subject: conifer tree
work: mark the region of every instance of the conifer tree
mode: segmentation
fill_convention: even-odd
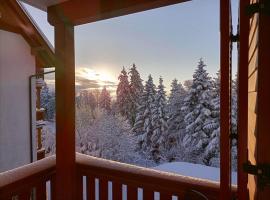
[[[182,105],[183,107],[183,102],[186,95],[186,92],[181,83],[178,83],[177,79],[175,79],[172,81],[171,88],[172,86],[168,104],[169,114],[169,118],[168,123],[170,132],[175,132],[185,127],[184,121],[184,117],[183,112],[181,109]]]
[[[45,109],[45,119],[48,120],[53,120],[55,116],[55,93],[51,91],[50,90],[47,84],[45,83],[41,90],[41,107]]]
[[[146,83],[144,89],[138,114],[137,115],[134,127],[133,129],[135,132],[139,130],[139,134],[140,134],[138,143],[139,143],[140,148],[145,151],[150,149],[149,148],[151,143],[150,139],[153,133],[152,118],[152,112],[155,102],[155,94],[156,94],[154,82],[150,74]]]
[[[130,78],[130,121],[132,126],[134,125],[137,113],[139,108],[141,96],[143,91],[143,87],[142,80],[139,73],[136,68],[136,66],[137,65],[133,64],[129,72]]]
[[[151,111],[152,113],[152,121],[153,133],[150,139],[151,141],[151,150],[150,148],[152,158],[155,162],[159,162],[162,158],[162,152],[164,148],[165,138],[165,134],[168,128],[165,110],[166,104],[166,95],[164,89],[163,81],[162,77],[160,77],[158,86],[157,93],[155,96],[155,101]]]
[[[212,102],[211,104],[212,94],[212,82],[210,77],[205,69],[205,64],[201,58],[196,69],[193,75],[193,82],[190,90],[187,96],[184,101],[184,106],[183,104],[182,110],[185,112],[186,134],[183,140],[183,146],[189,147],[192,157],[198,160],[194,160],[194,162],[201,162],[202,160],[201,156],[210,140],[210,137],[214,127],[212,127],[208,120],[211,120]]]
[[[238,100],[237,102],[238,94],[237,96],[238,90],[238,76],[236,73],[235,79],[232,80],[231,106],[231,133],[235,135],[237,135],[238,130],[237,129],[237,124],[238,118],[237,120],[238,112]],[[232,147],[231,151],[232,165],[233,170],[237,170],[237,142],[236,140],[232,140]]]
[[[168,161],[172,161],[176,159],[179,155],[178,156],[179,150],[179,142],[182,138],[185,132],[184,129],[185,127],[183,110],[182,112],[181,108],[183,105],[183,101],[185,97],[186,93],[181,83],[178,83],[177,79],[172,80],[171,88],[171,92],[169,98],[168,109],[170,110],[168,114],[168,130],[166,136],[165,148],[166,152],[166,157]]]
[[[231,98],[231,114],[232,120],[231,118],[232,128],[232,134],[237,134],[237,117],[238,111],[237,113],[238,108],[237,95],[238,86],[237,73],[234,79],[233,78],[231,85],[232,83]]]
[[[209,142],[205,149],[205,151],[202,160],[203,158],[203,163],[210,166],[219,167],[220,159],[220,70],[219,72],[218,70],[217,75],[214,79],[213,83],[213,87],[212,100],[211,99],[212,106],[211,115],[208,119],[204,128],[209,128],[207,129],[212,131],[211,132]]]
[[[191,88],[192,84],[192,80],[185,80],[183,84],[185,88],[186,91],[189,91]]]
[[[175,100],[179,97],[179,95],[178,80],[177,79],[173,79],[172,84],[171,82],[171,87],[170,94],[168,99],[168,103],[167,107],[168,113],[172,113],[174,109],[174,104]]]
[[[110,112],[111,108],[111,97],[109,92],[106,88],[106,86],[104,86],[99,97],[99,106],[100,108],[106,110],[104,111]]]
[[[126,71],[124,67],[123,68],[118,78],[119,82],[116,93],[116,102],[118,109],[119,113],[123,116],[128,119],[130,115],[130,89],[127,72]]]

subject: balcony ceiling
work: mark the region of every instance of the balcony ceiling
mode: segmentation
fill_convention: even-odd
[[[48,12],[48,21],[53,25],[59,22],[59,20],[68,22],[74,25],[79,25],[83,24],[111,18],[130,14],[144,11],[152,9],[171,5],[188,1],[191,0],[79,0],[34,0],[20,0],[33,6]]]
[[[66,1],[69,1],[67,0],[21,0],[19,1],[24,2],[32,6],[42,10],[45,11],[47,11],[47,7],[62,3]]]

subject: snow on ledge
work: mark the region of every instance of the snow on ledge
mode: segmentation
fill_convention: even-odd
[[[50,168],[55,166],[56,162],[55,156],[51,156],[40,160],[23,166],[10,170],[0,173],[0,188],[8,185],[15,182],[23,179]]]
[[[196,178],[206,179],[219,182],[220,180],[220,168],[212,167],[199,164],[190,163],[186,162],[173,162],[169,163],[165,163],[155,167],[153,168],[159,170],[173,173],[180,174],[187,176],[198,177]],[[236,185],[237,183],[237,174],[236,172],[232,172],[232,184]]]

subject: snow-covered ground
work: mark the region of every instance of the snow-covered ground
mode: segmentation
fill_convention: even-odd
[[[163,171],[170,172],[186,176],[196,177],[197,178],[206,179],[214,181],[220,181],[220,170],[219,168],[211,167],[203,165],[190,163],[184,162],[171,162],[173,163],[168,163],[162,164],[158,166],[153,168],[154,169],[160,170]],[[236,172],[232,172],[232,184],[237,184],[237,174]]]

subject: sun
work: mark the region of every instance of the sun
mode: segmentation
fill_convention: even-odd
[[[102,70],[99,74],[99,80],[102,81],[109,81],[113,82],[114,80],[114,78],[112,76],[108,71],[104,71]]]

